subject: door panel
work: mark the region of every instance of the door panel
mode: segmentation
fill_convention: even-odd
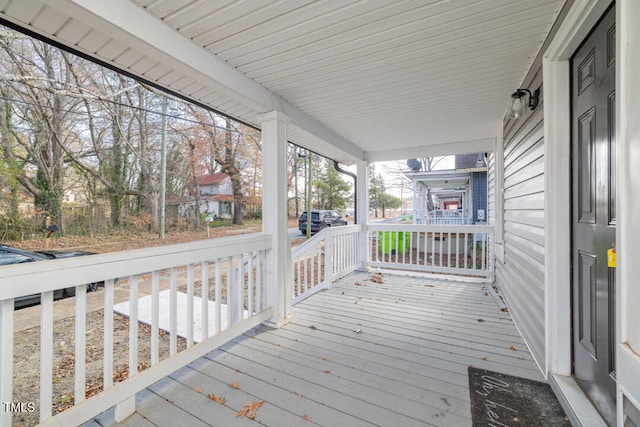
[[[615,420],[615,311],[614,270],[607,265],[607,252],[615,241],[615,202],[617,158],[614,129],[615,121],[615,9],[611,9],[572,57],[572,258],[573,320],[573,369],[576,380],[590,398],[606,420],[612,425]]]
[[[578,172],[578,190],[579,222],[584,223],[595,223],[595,201],[596,181],[595,146],[595,126],[596,122],[595,117],[596,113],[595,108],[591,108],[578,119],[578,130],[576,150],[579,164]]]
[[[586,253],[580,251],[578,255],[578,284],[578,297],[579,321],[578,325],[579,331],[579,341],[584,350],[593,357],[596,358],[597,336],[596,309],[596,269],[597,259],[595,255]]]

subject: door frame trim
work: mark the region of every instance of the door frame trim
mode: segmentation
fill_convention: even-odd
[[[587,0],[574,3],[561,24],[555,36],[543,56],[543,83],[545,154],[545,365],[545,377],[552,383],[557,394],[561,395],[563,403],[568,404],[574,416],[573,421],[580,425],[582,420],[589,419],[596,422],[593,417],[599,415],[588,398],[577,385],[572,377],[572,348],[571,249],[571,213],[566,202],[571,199],[571,101],[570,58],[614,1],[612,0]],[[600,417],[601,425],[606,424]],[[562,377],[565,381],[557,381]]]
[[[590,0],[575,3],[569,11],[558,32],[543,56],[543,83],[545,151],[545,288],[546,374],[554,374],[570,376],[572,372],[571,331],[571,216],[566,204],[571,197],[571,137],[570,58],[611,4],[612,0]]]

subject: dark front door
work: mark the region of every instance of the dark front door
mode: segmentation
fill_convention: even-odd
[[[573,358],[575,378],[606,420],[612,425],[615,419],[615,356],[614,352],[615,324],[615,269],[608,267],[607,252],[615,242],[616,213],[615,208],[616,181],[615,112],[615,9],[611,8],[572,58],[572,204]]]

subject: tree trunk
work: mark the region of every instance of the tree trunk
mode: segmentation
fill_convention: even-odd
[[[194,191],[195,203],[194,211],[195,215],[195,223],[198,230],[201,226],[200,211],[200,190],[197,178],[196,164],[195,159],[196,155],[195,150],[196,147],[194,142],[190,141],[188,142],[190,153],[189,157],[192,179],[192,183]]]

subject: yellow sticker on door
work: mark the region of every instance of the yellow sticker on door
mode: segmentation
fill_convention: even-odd
[[[613,249],[609,249],[607,253],[608,267],[613,268],[617,267],[616,266],[616,254],[615,249],[611,248]]]

